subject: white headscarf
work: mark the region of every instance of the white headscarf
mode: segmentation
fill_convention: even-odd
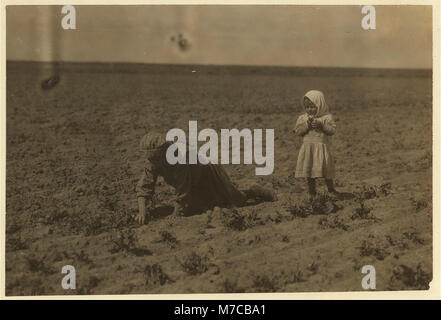
[[[301,101],[303,108],[304,106],[304,98],[306,97],[310,100],[315,104],[317,108],[317,112],[315,116],[316,117],[321,117],[329,113],[329,108],[325,101],[325,100],[324,96],[322,92],[317,90],[310,90],[303,96]]]

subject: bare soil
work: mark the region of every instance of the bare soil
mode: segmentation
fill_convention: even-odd
[[[178,66],[151,66],[144,68],[84,65],[68,66],[60,69],[60,82],[51,90],[41,90],[41,80],[46,70],[44,65],[9,63],[7,73],[7,154],[6,295],[262,292],[361,291],[362,267],[370,264],[376,268],[377,290],[427,289],[432,278],[432,84],[430,72],[342,70]],[[190,217],[171,217],[174,190],[159,180],[154,211],[148,224],[139,227],[133,220],[137,207],[134,188],[143,168],[144,160],[138,146],[139,138],[150,129],[164,132],[175,127],[187,130],[189,120],[197,120],[199,128],[212,128],[219,132],[221,128],[275,128],[275,170],[271,176],[254,176],[255,165],[231,165],[225,166],[232,180],[241,188],[256,183],[275,190],[279,201],[230,210],[221,208]],[[323,181],[318,184],[321,195],[312,204],[308,202],[304,181],[294,179],[294,170],[301,141],[292,134],[294,124],[301,111],[299,99],[309,88],[323,91],[337,122],[337,132],[333,139],[333,152],[336,159],[336,186],[347,198],[336,199],[326,195]],[[69,264],[76,268],[77,289],[69,291],[61,288],[61,267]]]

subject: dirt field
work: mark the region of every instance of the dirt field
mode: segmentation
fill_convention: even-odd
[[[146,66],[141,71],[135,66],[68,65],[61,70],[61,82],[51,90],[43,91],[40,85],[42,65],[9,63],[7,73],[7,191],[6,295],[170,293],[346,291],[361,291],[362,265],[373,265],[376,269],[376,290],[427,289],[432,277],[432,86],[430,72],[410,71],[307,69],[169,66]],[[163,132],[175,127],[188,131],[188,120],[197,120],[199,129],[208,128],[275,128],[275,170],[271,176],[255,176],[254,165],[226,165],[232,181],[243,187],[257,182],[276,191],[279,201],[230,210],[224,209],[188,217],[172,218],[170,203],[175,193],[160,180],[152,222],[140,227],[130,218],[138,211],[134,188],[142,171],[144,161],[138,148],[139,139],[148,130],[154,129]],[[337,122],[337,132],[333,139],[333,150],[336,161],[336,186],[339,191],[351,194],[351,199],[339,200],[322,195],[311,205],[307,202],[304,182],[295,180],[293,174],[301,141],[291,133],[301,109],[298,100],[309,88],[323,91]],[[69,264],[76,267],[78,289],[69,291],[61,288],[61,267]],[[326,186],[321,182],[318,189],[324,193]]]

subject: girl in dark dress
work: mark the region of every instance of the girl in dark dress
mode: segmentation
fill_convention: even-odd
[[[152,199],[154,195],[156,182],[158,177],[162,176],[165,182],[174,188],[178,196],[174,206],[174,215],[185,215],[201,213],[207,210],[212,209],[216,206],[221,207],[233,207],[246,205],[248,200],[259,201],[275,201],[276,197],[274,193],[259,186],[255,185],[249,189],[241,191],[234,186],[222,166],[215,164],[176,164],[172,165],[167,162],[166,155],[167,149],[173,143],[165,141],[164,136],[157,133],[151,132],[142,138],[140,144],[141,150],[146,151],[147,155],[147,159],[143,173],[137,185],[136,190],[138,201],[139,214],[135,219],[142,224],[145,222],[146,215],[152,206]]]

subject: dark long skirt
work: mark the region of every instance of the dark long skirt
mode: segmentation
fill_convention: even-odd
[[[180,198],[180,202],[187,213],[199,213],[207,210],[212,209],[216,206],[223,207],[243,206],[247,200],[247,195],[236,188],[236,187],[231,181],[227,173],[221,165],[213,164],[178,164],[172,165],[167,162],[165,155],[166,150],[165,148],[155,154],[149,159],[153,166],[155,173],[163,177],[166,183],[174,187],[177,193]]]

